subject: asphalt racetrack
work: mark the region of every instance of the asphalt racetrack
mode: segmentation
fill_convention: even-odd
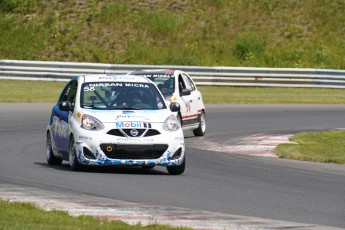
[[[196,146],[204,141],[228,145],[235,144],[239,139],[256,134],[290,134],[305,131],[345,128],[345,105],[206,105],[207,133],[203,138],[194,137],[191,132],[185,132],[187,151],[187,162],[185,174],[178,176],[170,176],[164,168],[157,167],[153,169],[129,168],[92,168],[83,172],[71,172],[66,161],[62,166],[54,167],[47,165],[45,157],[45,141],[46,127],[52,106],[51,104],[0,104],[0,182],[40,188],[46,190],[78,193],[146,204],[171,206],[231,214],[322,225],[345,228],[345,165],[326,164],[286,160],[270,157],[263,157],[217,152],[188,146]]]

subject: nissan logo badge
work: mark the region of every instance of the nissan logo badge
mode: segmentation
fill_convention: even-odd
[[[137,136],[139,132],[135,129],[132,129],[130,132],[130,133],[133,137]]]

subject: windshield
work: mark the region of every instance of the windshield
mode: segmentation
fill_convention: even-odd
[[[170,96],[174,93],[175,86],[175,82],[174,75],[158,75],[160,74],[154,75],[155,74],[151,75],[145,76],[149,79],[158,87],[161,92],[165,97]]]
[[[124,109],[139,110],[143,109],[147,110],[152,110],[165,109],[166,107],[162,97],[157,89],[153,84],[149,83],[121,82],[91,82],[82,84],[80,102],[82,108],[101,109],[107,110],[120,109]]]

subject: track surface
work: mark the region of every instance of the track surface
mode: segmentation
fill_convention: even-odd
[[[311,163],[285,160],[215,152],[190,147],[205,140],[215,143],[232,145],[242,138],[259,133],[274,134],[286,134],[304,131],[345,128],[345,107],[338,105],[219,105],[207,105],[207,135],[202,138],[196,138],[186,131],[187,157],[187,170],[182,176],[171,176],[167,174],[166,169],[157,167],[151,170],[146,170],[139,168],[113,168],[103,169],[93,168],[85,172],[70,172],[67,163],[60,167],[47,166],[44,153],[45,147],[45,130],[52,104],[0,104],[0,181],[54,191],[73,192],[127,201],[149,204],[171,206],[233,214],[345,228],[345,165]]]

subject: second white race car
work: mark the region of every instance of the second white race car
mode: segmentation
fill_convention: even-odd
[[[189,75],[181,70],[161,69],[159,70],[156,69],[152,70],[143,70],[135,71],[128,73],[131,75],[138,75],[143,76],[149,79],[157,86],[164,96],[169,105],[172,102],[178,102],[181,106],[180,112],[175,113],[177,118],[180,122],[184,130],[193,130],[194,136],[204,136],[206,131],[206,112],[201,93],[198,90],[195,84]]]

